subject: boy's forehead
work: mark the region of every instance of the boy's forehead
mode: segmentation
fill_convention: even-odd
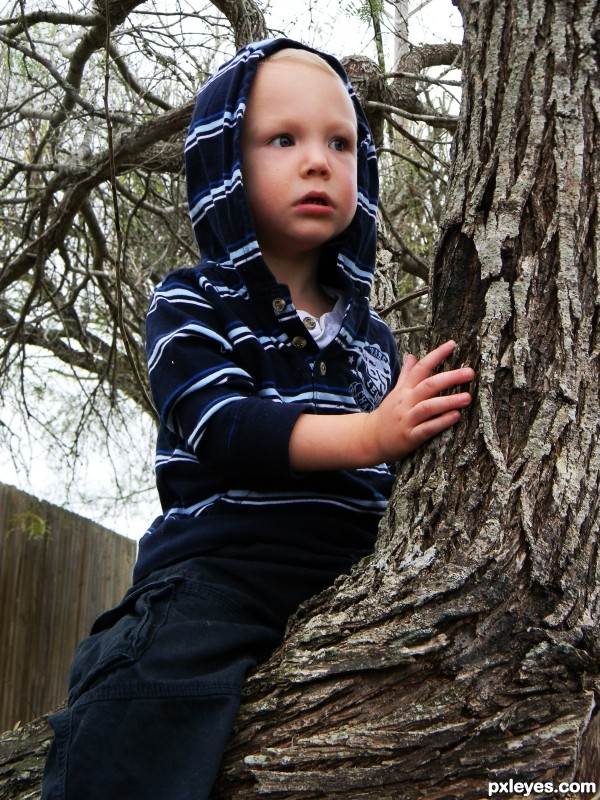
[[[356,111],[350,95],[342,78],[324,61],[322,67],[315,63],[291,58],[290,59],[264,60],[258,67],[248,99],[249,107],[258,96],[262,106],[277,111],[281,106],[282,99],[289,100],[292,107],[295,100],[294,86],[314,86],[315,98],[326,91],[338,97],[341,105],[345,106],[350,116],[356,120]]]

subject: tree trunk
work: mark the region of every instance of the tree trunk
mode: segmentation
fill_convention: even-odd
[[[432,277],[432,344],[452,336],[461,344],[457,359],[474,365],[478,376],[473,405],[458,427],[403,464],[375,554],[327,592],[302,607],[278,652],[250,679],[239,720],[214,797],[220,800],[342,798],[382,800],[451,798],[477,800],[494,790],[521,797],[517,782],[537,783],[528,796],[592,797],[587,787],[559,787],[560,783],[600,782],[599,556],[600,390],[598,235],[597,219],[600,13],[594,0],[465,0],[464,94],[446,215]],[[18,759],[9,775],[15,789],[0,790],[0,798],[32,798],[37,795],[17,786]],[[8,773],[6,756],[0,759],[0,773]]]

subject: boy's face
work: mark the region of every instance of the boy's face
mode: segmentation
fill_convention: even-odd
[[[270,254],[277,259],[293,259],[319,250],[323,244],[345,230],[354,216],[357,202],[357,119],[352,102],[340,78],[318,66],[291,60],[264,62],[257,72],[245,114],[242,140],[244,183],[255,222],[258,241],[268,264]]]

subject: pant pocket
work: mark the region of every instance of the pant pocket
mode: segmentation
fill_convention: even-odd
[[[200,684],[185,697],[177,693],[163,697],[134,697],[96,702],[82,706],[78,704],[53,716],[50,721],[56,735],[47,758],[41,800],[208,800],[239,706],[239,692],[220,690],[213,686]]]
[[[71,668],[69,683],[69,705],[71,705],[98,682],[102,676],[118,667],[133,663],[149,645],[156,634],[165,622],[176,586],[180,581],[176,578],[147,585],[129,593],[117,607],[106,612],[97,619],[92,627],[90,636],[81,642],[76,651]]]

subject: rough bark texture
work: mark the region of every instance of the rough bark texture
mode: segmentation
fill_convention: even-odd
[[[391,102],[389,87],[379,67],[369,58],[359,55],[351,55],[342,60],[343,66],[361,102],[365,107],[366,114],[376,147],[381,148],[384,143],[384,116],[381,110],[377,109],[371,111],[366,105],[366,101],[374,101],[380,103],[386,103]]]
[[[50,744],[49,728],[46,717],[41,717],[31,723],[16,730],[3,734],[0,738],[0,800],[38,800],[46,752]]]
[[[453,178],[433,276],[432,324],[434,343],[451,335],[462,344],[457,358],[477,367],[476,401],[458,428],[404,463],[374,556],[328,592],[308,604],[291,624],[283,647],[249,680],[245,701],[214,797],[222,800],[342,798],[380,800],[452,798],[474,800],[487,795],[489,781],[600,781],[599,570],[600,380],[598,246],[598,10],[596,0],[465,0],[464,102],[455,143]],[[0,797],[25,799],[25,790],[1,793]]]

